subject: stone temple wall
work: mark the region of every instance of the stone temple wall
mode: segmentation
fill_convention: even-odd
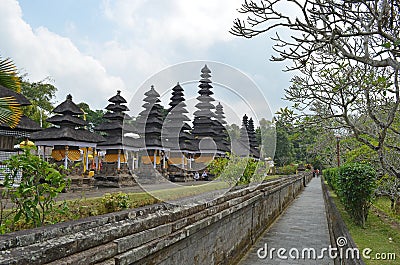
[[[287,177],[261,184],[256,189],[249,187],[229,192],[213,201],[191,206],[175,206],[164,203],[93,217],[53,225],[35,229],[11,233],[0,236],[0,264],[86,264],[221,264],[235,264],[261,234],[281,213],[311,179],[311,175],[305,172],[300,175]]]

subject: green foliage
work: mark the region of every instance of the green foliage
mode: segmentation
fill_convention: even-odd
[[[339,168],[336,180],[336,192],[338,195],[346,210],[355,222],[357,225],[364,226],[367,219],[369,209],[371,205],[376,185],[376,172],[374,168],[368,164],[356,163],[351,163],[343,165]]]
[[[103,196],[102,200],[101,200],[105,208],[107,213],[111,212],[120,211],[124,209],[126,209],[130,207],[130,202],[129,195],[125,193],[121,192],[117,192],[119,193],[108,193]]]
[[[284,126],[279,121],[276,125],[276,143],[275,158],[274,160],[278,166],[283,166],[293,161],[294,159],[294,151],[292,142],[289,139],[289,134],[286,130]]]
[[[239,179],[238,185],[239,184],[248,184],[252,182],[259,182],[263,180],[265,175],[266,174],[268,170],[265,165],[265,162],[258,161],[254,159],[250,158],[243,158],[246,162],[246,166],[242,176]]]
[[[21,90],[21,83],[19,78],[17,75],[17,69],[13,62],[10,58],[7,58],[3,59],[0,55],[0,85],[15,91],[19,93]]]
[[[24,115],[25,115],[40,124],[45,128],[49,127],[50,123],[46,122],[47,117],[54,108],[52,101],[54,99],[57,88],[51,84],[51,79],[47,78],[41,81],[35,82],[23,81],[21,87],[21,92],[32,104],[32,105],[24,107]]]
[[[30,148],[25,148],[23,153],[18,155],[12,156],[10,159],[3,162],[6,166],[7,170],[5,173],[4,188],[2,196],[10,199],[14,206],[15,215],[12,222],[16,223],[23,220],[27,225],[32,225],[35,227],[41,226],[47,222],[51,221],[45,218],[52,213],[67,210],[66,207],[54,207],[56,197],[67,187],[67,182],[64,177],[54,166],[34,155],[30,153]]]
[[[227,165],[229,161],[229,159],[225,157],[224,158],[220,157],[222,158],[217,158],[212,161],[208,166],[208,169],[211,174],[215,175],[215,177],[219,177]]]
[[[79,107],[80,107],[85,114],[85,119],[88,123],[89,124],[88,129],[93,132],[93,128],[100,124],[104,122],[103,115],[104,117],[105,111],[101,110],[91,110],[88,104],[83,102],[80,103],[76,105]]]
[[[240,128],[239,126],[235,124],[230,124],[232,125],[226,125],[225,127],[227,131],[230,141],[235,140],[233,139],[238,140],[240,137]]]
[[[400,179],[394,176],[390,176],[386,174],[386,175],[382,176],[377,182],[378,187],[376,193],[381,196],[386,196],[390,199],[391,203],[391,208],[394,213],[399,212],[400,214]]]
[[[273,158],[275,154],[276,144],[276,129],[272,121],[267,120],[263,118],[262,118],[259,123],[260,123],[260,127],[256,129],[256,136],[258,144],[260,147],[260,152],[263,158],[264,157],[268,157]]]
[[[327,182],[330,187],[334,190],[337,190],[337,184],[338,172],[338,168],[336,167],[337,168],[332,168],[324,169],[322,173],[323,173],[324,178]]]
[[[269,169],[265,166],[265,162],[261,162],[249,157],[240,157],[236,155],[230,154],[228,158],[220,158],[216,159],[212,162],[208,166],[210,173],[215,174],[221,180],[227,182],[230,186],[239,185],[244,185],[253,182],[261,181],[268,170]]]
[[[6,123],[9,127],[14,128],[17,126],[20,120],[22,115],[22,111],[21,107],[14,97],[1,97],[0,100],[0,123]]]
[[[277,167],[276,170],[276,174],[281,175],[287,175],[296,174],[297,170],[297,166],[293,164],[289,164],[291,165],[286,165],[281,167]]]

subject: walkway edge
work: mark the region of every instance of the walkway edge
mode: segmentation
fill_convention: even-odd
[[[348,230],[346,225],[343,220],[340,213],[337,208],[330,194],[327,186],[324,182],[324,178],[321,176],[321,182],[325,207],[326,215],[328,224],[328,228],[330,236],[331,246],[338,249],[337,240],[340,237],[345,237],[347,240],[347,244],[344,248],[343,254],[347,252],[345,251],[350,248],[358,248],[351,236]],[[365,265],[364,261],[362,260],[360,255],[360,259],[347,259],[339,257],[335,258],[334,261],[335,265],[345,264],[346,265]]]

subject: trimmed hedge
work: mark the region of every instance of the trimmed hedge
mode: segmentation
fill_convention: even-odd
[[[374,193],[376,186],[376,171],[371,165],[363,163],[349,163],[337,168],[333,168],[324,170],[323,174],[329,185],[336,193],[343,204],[346,210],[357,225],[364,226],[367,219],[369,209],[372,203]]]
[[[337,182],[338,173],[338,169],[336,166],[335,168],[331,168],[325,169],[323,171],[323,175],[329,186],[334,190],[338,189],[337,188],[336,182]]]

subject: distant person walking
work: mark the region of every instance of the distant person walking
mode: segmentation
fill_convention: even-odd
[[[204,170],[202,174],[202,179],[203,179],[207,181],[208,179],[208,175],[206,170]]]
[[[194,180],[197,181],[199,180],[200,176],[198,172],[197,171],[194,175]]]

